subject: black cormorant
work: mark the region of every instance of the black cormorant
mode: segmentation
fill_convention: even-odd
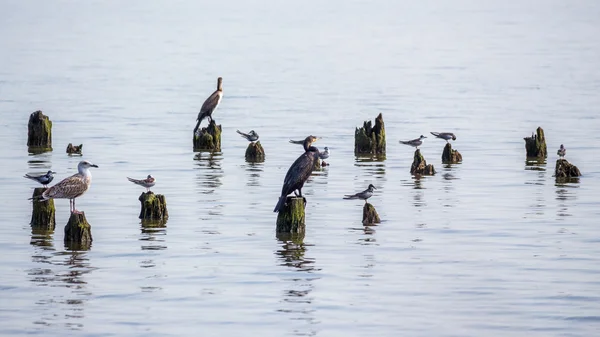
[[[284,182],[279,200],[274,210],[274,213],[280,211],[284,205],[288,195],[297,190],[299,192],[298,196],[302,197],[301,189],[313,170],[316,161],[319,157],[319,150],[315,147],[311,146],[318,138],[314,136],[310,136],[305,139],[303,144],[305,152],[299,157],[296,160],[289,168],[285,177]]]
[[[216,109],[221,101],[223,96],[222,83],[222,77],[219,77],[217,83],[217,90],[210,95],[205,101],[202,106],[198,115],[196,127],[194,129],[194,135],[195,135],[203,119],[208,117],[212,122],[212,114]]]

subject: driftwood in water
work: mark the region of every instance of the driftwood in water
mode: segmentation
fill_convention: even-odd
[[[284,205],[278,212],[276,227],[276,233],[305,233],[305,209],[306,199],[303,197],[288,196]]]
[[[201,129],[198,134],[193,134],[193,143],[194,151],[199,151],[203,150],[214,151],[218,152],[221,151],[221,133],[222,129],[221,125],[216,125],[215,121],[212,119],[208,126]]]
[[[69,220],[65,228],[65,233],[64,240],[65,244],[70,246],[81,247],[89,247],[92,241],[91,225],[87,221],[84,213],[83,212],[79,213],[71,213]]]
[[[536,134],[534,134],[530,137],[524,137],[525,142],[526,152],[527,157],[532,157],[547,158],[547,148],[543,129],[541,127],[537,127]]]
[[[371,121],[364,121],[363,127],[355,129],[355,155],[362,155],[366,154],[379,155],[385,155],[386,151],[386,143],[385,128],[381,112],[375,120],[375,125],[373,128]]]
[[[265,153],[260,141],[256,141],[258,142],[250,142],[247,148],[245,153],[245,157],[246,161],[251,162],[263,162],[265,159]]]
[[[159,194],[155,194],[151,191],[144,192],[140,195],[139,200],[141,204],[141,209],[139,217],[140,219],[153,220],[166,220],[168,217],[168,213],[167,208],[166,199],[163,195]]]
[[[565,178],[570,178],[577,177],[581,176],[581,173],[578,168],[574,165],[570,163],[566,160],[566,159],[562,158],[556,161],[555,171],[554,175],[556,179]]]
[[[458,163],[462,161],[462,155],[456,150],[452,149],[451,143],[447,143],[445,147],[444,148],[442,155],[442,163]]]
[[[377,223],[381,223],[380,218],[376,210],[373,205],[367,202],[364,206],[363,209],[363,219],[362,221],[364,225],[368,225]]]
[[[73,143],[69,143],[67,147],[66,152],[68,154],[77,154],[81,155],[82,154],[82,150],[83,144],[78,145],[80,146],[75,146],[71,144]]]
[[[30,225],[33,227],[40,228],[45,228],[49,230],[54,230],[56,225],[55,218],[55,213],[54,198],[46,201],[40,199],[42,194],[47,188],[39,187],[41,188],[35,188],[33,194],[32,198],[33,202],[33,207]]]
[[[28,124],[28,138],[27,145],[29,149],[29,152],[36,153],[40,153],[50,151],[52,151],[52,136],[51,131],[52,127],[52,123],[48,117],[38,110],[32,113],[30,116]]]
[[[413,162],[410,170],[411,174],[416,175],[433,175],[435,174],[435,170],[432,164],[427,164],[419,149],[416,149],[414,156]]]

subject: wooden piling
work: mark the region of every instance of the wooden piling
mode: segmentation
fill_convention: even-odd
[[[193,136],[193,143],[194,151],[199,151],[206,150],[210,151],[217,152],[221,151],[221,133],[222,129],[221,125],[216,125],[214,119],[209,123],[208,127],[202,128],[197,135],[195,133]]]
[[[537,127],[536,134],[534,134],[530,137],[524,137],[525,142],[526,152],[527,157],[532,157],[547,158],[547,148],[543,129],[541,127]]]
[[[54,198],[46,201],[40,200],[41,196],[46,189],[47,188],[42,187],[38,187],[40,188],[35,188],[32,197],[32,202],[33,206],[31,219],[30,223],[32,227],[39,228],[44,228],[48,230],[54,230],[56,225],[55,218],[55,213]]]
[[[276,228],[277,233],[305,233],[305,209],[306,199],[303,197],[288,196],[284,206],[279,210],[277,219]]]
[[[27,140],[28,151],[32,153],[44,153],[42,152],[52,151],[52,136],[51,131],[52,127],[52,123],[48,117],[38,110],[32,113],[30,116],[28,124],[28,142]]]
[[[380,218],[374,206],[368,202],[364,204],[363,211],[363,225],[368,225],[372,224],[381,223]]]
[[[258,142],[250,142],[247,148],[245,153],[245,157],[246,161],[251,162],[264,162],[265,158],[265,153],[260,141],[256,141]]]
[[[168,217],[168,212],[167,208],[166,199],[163,195],[159,194],[155,194],[151,191],[147,192],[143,192],[138,199],[141,204],[141,210],[139,216],[140,219],[151,220],[166,220]]]
[[[71,247],[89,247],[92,241],[91,225],[88,223],[84,213],[82,212],[80,213],[71,213],[69,220],[65,228],[65,233],[64,240],[65,244]]]
[[[381,112],[375,120],[375,125],[373,128],[371,121],[364,121],[363,127],[355,129],[355,155],[363,155],[367,154],[376,155],[385,155],[386,151],[386,143],[385,128]]]
[[[416,149],[414,156],[413,162],[411,166],[410,173],[414,175],[433,175],[436,173],[434,168],[432,164],[427,164],[419,149]]]
[[[563,178],[572,178],[581,176],[581,173],[578,168],[574,165],[570,163],[564,158],[561,158],[556,161],[555,172],[554,176],[557,180]]]
[[[66,150],[66,153],[72,155],[70,154],[75,154],[82,155],[82,150],[83,144],[78,145],[80,146],[75,146],[71,144],[73,143],[69,143]]]
[[[462,160],[462,155],[456,150],[452,149],[451,143],[447,143],[445,147],[444,148],[442,155],[442,163],[448,163],[452,164],[461,162]]]

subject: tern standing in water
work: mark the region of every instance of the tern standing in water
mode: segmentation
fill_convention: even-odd
[[[440,138],[446,140],[448,143],[450,139],[455,140],[456,140],[456,137],[453,133],[445,132],[440,133],[436,132],[429,132],[433,135],[438,138]]]
[[[127,177],[127,179],[135,184],[145,187],[147,190],[148,193],[149,189],[149,188],[154,186],[156,182],[156,180],[152,175],[148,175],[146,179],[140,179],[140,180]]]
[[[212,114],[216,109],[221,101],[223,96],[222,81],[222,77],[219,77],[217,83],[217,90],[214,92],[206,99],[201,108],[197,118],[197,123],[194,129],[194,134],[195,136],[201,122],[205,118],[209,118],[210,121],[212,121]]]
[[[41,184],[45,187],[51,182],[54,178],[53,174],[57,173],[50,170],[46,173],[46,174],[38,176],[34,176],[29,174],[25,174],[24,177],[35,181]]]
[[[242,132],[238,130],[235,131],[242,136],[244,138],[251,142],[254,142],[258,140],[259,139],[259,135],[253,130],[252,130],[247,134]]]
[[[559,150],[558,149],[557,154],[560,158],[564,158],[566,154],[566,149],[563,144],[561,144]]]
[[[81,212],[77,211],[75,207],[75,199],[85,193],[89,188],[91,186],[92,176],[89,168],[93,167],[97,168],[98,166],[87,161],[81,161],[78,165],[78,173],[64,179],[55,185],[44,191],[40,198],[43,200],[48,200],[52,198],[58,199],[59,198],[65,198],[70,199],[70,211],[73,213],[80,214]]]
[[[368,188],[365,190],[361,192],[357,193],[353,195],[345,195],[343,199],[349,200],[354,199],[358,199],[365,200],[365,204],[367,203],[367,199],[369,199],[374,193],[374,189],[376,189],[373,184],[369,184]]]
[[[422,145],[423,141],[422,140],[428,137],[426,137],[422,135],[419,138],[407,141],[398,141],[402,144],[403,144],[415,147],[418,149],[419,146]]]

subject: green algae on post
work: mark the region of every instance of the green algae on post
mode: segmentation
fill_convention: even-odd
[[[258,142],[250,142],[247,148],[245,153],[245,157],[246,161],[251,162],[263,162],[265,159],[265,153],[260,141],[256,141]]]
[[[64,242],[68,245],[73,244],[76,246],[89,246],[92,241],[91,225],[88,223],[84,213],[80,212],[81,213],[71,213],[68,223],[65,227],[65,231]]]
[[[221,125],[216,125],[215,121],[211,119],[211,121],[207,127],[201,129],[198,134],[193,134],[193,143],[194,151],[200,151],[204,150],[213,151],[221,151],[221,135],[222,129]]]
[[[375,120],[375,125],[373,128],[371,121],[364,121],[363,127],[355,129],[355,155],[385,155],[386,151],[386,141],[385,128],[381,112]]]
[[[562,178],[572,178],[581,176],[581,173],[578,168],[574,165],[570,163],[564,158],[561,158],[556,161],[555,172],[554,176],[558,180]]]
[[[46,200],[40,200],[42,194],[48,188],[39,187],[35,188],[32,197],[33,209],[30,223],[32,227],[41,228],[45,228],[48,230],[54,230],[56,225],[55,218],[55,210],[54,199]]]
[[[28,124],[28,138],[27,145],[30,153],[40,153],[52,151],[52,135],[51,131],[52,127],[52,123],[48,117],[38,110],[32,113],[30,116]]]
[[[445,147],[444,148],[442,155],[442,163],[448,163],[452,164],[461,162],[462,160],[462,155],[456,150],[452,149],[451,143],[447,143]]]
[[[544,132],[542,128],[538,127],[535,134],[530,137],[524,137],[525,142],[526,152],[527,157],[531,157],[546,158],[547,156],[547,148],[545,140]]]
[[[166,199],[163,195],[159,194],[155,194],[151,191],[143,192],[138,199],[141,204],[141,210],[139,216],[140,219],[149,220],[166,220],[168,217],[168,213],[167,208]]]
[[[433,175],[436,173],[434,168],[432,164],[427,164],[419,149],[416,149],[414,156],[413,162],[411,166],[410,173],[414,175]]]
[[[276,233],[305,233],[305,207],[306,199],[303,197],[298,197],[288,196],[284,205],[278,212],[276,227]]]
[[[363,225],[368,225],[372,224],[381,223],[380,218],[375,208],[372,204],[366,202],[363,208]]]

